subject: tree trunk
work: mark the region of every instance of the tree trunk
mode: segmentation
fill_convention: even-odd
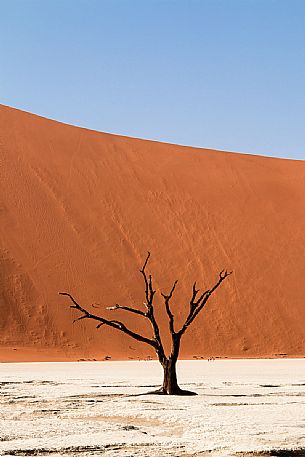
[[[181,389],[178,384],[177,379],[176,368],[176,364],[177,360],[170,357],[165,361],[167,362],[163,365],[164,373],[163,387],[160,389],[160,393],[166,395],[196,395],[196,393],[189,391]]]
[[[164,392],[164,394],[173,395],[178,395],[181,389],[179,388],[177,380],[176,367],[176,361],[173,360],[169,358],[163,367],[164,371],[164,377],[163,384],[162,388]]]

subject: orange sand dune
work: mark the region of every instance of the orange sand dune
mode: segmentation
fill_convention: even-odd
[[[83,305],[100,304],[100,313],[105,307],[116,303],[143,306],[143,287],[139,270],[148,249],[152,254],[150,266],[157,289],[168,291],[175,279],[179,280],[173,305],[179,323],[185,315],[193,281],[204,288],[213,282],[222,268],[234,269],[234,273],[211,300],[193,327],[185,336],[181,356],[185,358],[200,357],[262,357],[282,354],[305,357],[305,162],[269,158],[178,146],[111,135],[66,125],[0,105],[0,140],[1,162],[0,199],[0,308],[0,361],[101,359],[109,354],[113,358],[141,358],[153,355],[148,346],[134,341],[114,330],[103,328],[97,331],[93,322],[82,321],[72,325],[75,314],[65,297],[58,296],[58,291],[70,291]],[[125,319],[129,326],[150,335],[150,328],[141,316],[126,315],[122,310],[109,315]],[[162,301],[158,297],[156,304],[164,338],[167,328]]]

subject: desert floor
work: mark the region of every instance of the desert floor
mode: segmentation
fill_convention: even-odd
[[[79,456],[186,456],[195,455],[230,456],[241,452],[248,456],[271,450],[305,448],[305,359],[279,359],[275,360],[242,360],[180,361],[178,368],[179,379],[181,385],[198,393],[196,397],[173,397],[141,395],[161,383],[162,371],[157,362],[105,362],[0,364],[0,455]]]

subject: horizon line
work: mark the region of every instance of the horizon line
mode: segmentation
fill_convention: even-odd
[[[131,136],[107,131],[98,130],[93,128],[87,127],[81,125],[75,124],[60,120],[51,117],[14,106],[3,104],[5,103],[0,103],[0,106],[13,110],[17,111],[46,120],[58,123],[67,126],[102,134],[135,140],[149,142],[157,143],[165,145],[174,146],[185,148],[190,148],[200,150],[207,150],[222,153],[235,154],[262,158],[264,159],[283,160],[299,162],[304,162],[305,159],[299,159],[287,157],[283,157],[273,156],[251,152],[247,152],[232,150],[219,149],[211,147],[199,146],[193,146],[193,145],[177,143],[169,141],[160,140],[149,138]]]

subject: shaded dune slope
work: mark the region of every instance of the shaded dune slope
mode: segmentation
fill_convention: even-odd
[[[71,325],[75,314],[64,297],[58,297],[58,291],[70,291],[83,305],[100,304],[99,312],[104,313],[104,307],[117,303],[141,306],[144,298],[139,269],[149,249],[152,254],[150,268],[157,288],[167,292],[175,278],[179,280],[176,294],[172,303],[178,325],[186,314],[193,280],[204,289],[216,279],[220,270],[226,267],[234,271],[185,336],[181,354],[183,358],[220,356],[225,357],[258,357],[278,355],[305,356],[305,255],[305,162],[294,161],[184,147],[105,134],[63,124],[0,105],[0,154],[1,159],[0,202],[0,360],[76,360],[82,358],[101,359],[107,355],[122,359],[153,356],[148,347],[106,327],[96,331],[94,323],[84,321]],[[116,312],[115,316],[125,319],[129,326],[150,335],[150,328],[142,317]],[[162,301],[158,297],[156,307],[165,340],[167,327]]]

